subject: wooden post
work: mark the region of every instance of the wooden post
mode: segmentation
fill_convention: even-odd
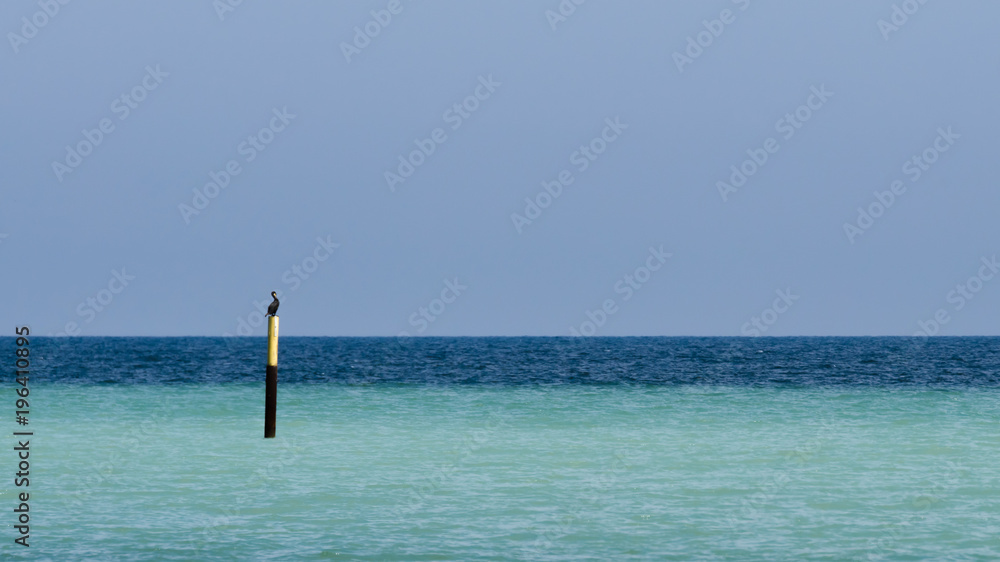
[[[277,391],[277,362],[278,340],[278,316],[268,316],[268,356],[266,370],[266,386],[264,434],[265,438],[275,438],[275,432]]]

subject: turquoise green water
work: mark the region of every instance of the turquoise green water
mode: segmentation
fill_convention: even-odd
[[[263,388],[258,384],[152,386],[39,384],[32,388],[31,548],[14,545],[12,478],[6,478],[0,504],[8,514],[1,555],[41,559],[404,559],[413,560],[634,558],[841,559],[1000,558],[1000,393],[995,390],[901,390],[845,388],[607,387],[361,386],[285,385],[280,388],[277,440],[262,439]],[[0,469],[15,472],[11,436]]]

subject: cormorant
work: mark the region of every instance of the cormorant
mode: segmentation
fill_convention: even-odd
[[[277,297],[276,292],[272,291],[271,295],[275,300],[269,305],[268,310],[268,316],[275,316],[278,309],[280,303]]]

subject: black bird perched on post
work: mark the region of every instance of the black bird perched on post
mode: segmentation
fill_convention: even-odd
[[[274,299],[272,303],[268,306],[268,316],[276,316],[276,313],[280,304],[280,303],[277,297],[276,292],[272,291],[271,295]]]

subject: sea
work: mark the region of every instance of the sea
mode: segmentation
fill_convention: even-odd
[[[0,356],[9,357],[0,403],[7,444],[0,458],[0,559],[21,560],[1000,560],[1000,337],[905,338],[281,338],[279,350],[276,438],[263,439],[266,345],[265,338],[31,338],[26,424],[16,423],[15,339],[0,337]],[[30,450],[28,486],[14,486],[25,449]],[[28,547],[16,542],[26,526]]]

